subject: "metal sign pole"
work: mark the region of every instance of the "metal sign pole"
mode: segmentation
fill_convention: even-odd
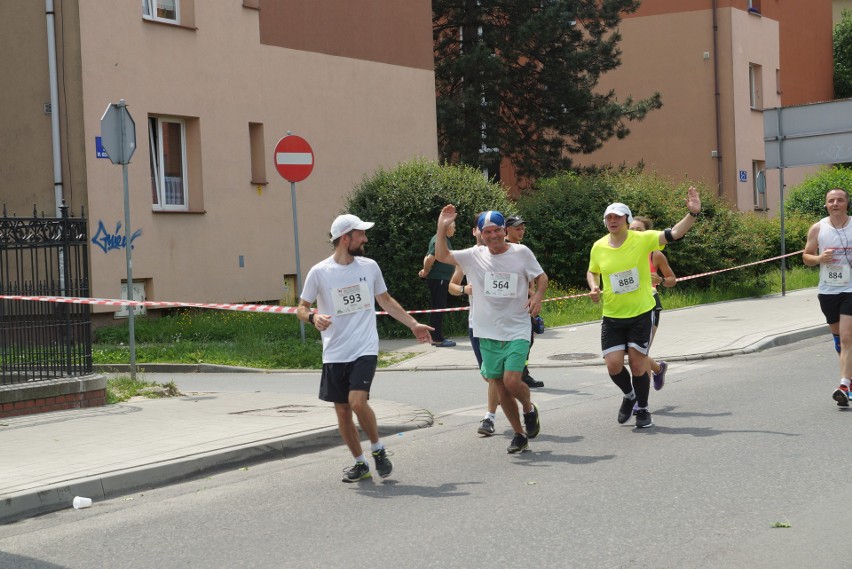
[[[293,220],[294,233],[295,255],[297,277],[297,281],[296,285],[297,289],[296,299],[298,300],[298,295],[302,289],[302,277],[300,265],[300,250],[299,241],[298,220],[297,212],[295,182],[290,182]],[[302,343],[305,343],[306,339],[304,322],[299,319],[301,339]]]
[[[777,108],[778,118],[778,147],[780,163],[779,177],[780,181],[780,254],[782,255],[781,262],[781,278],[782,296],[786,296],[786,274],[785,219],[784,194],[784,145],[783,147],[784,138],[782,120],[782,108]]]
[[[130,207],[127,159],[125,155],[123,144],[120,161],[122,165],[125,224],[125,242],[127,285],[127,300],[133,302],[133,286],[131,240]],[[134,306],[128,304],[129,328],[130,372],[132,380],[136,381],[136,357],[135,334],[135,315]],[[126,140],[126,101],[122,98],[117,105],[121,111],[120,118],[121,140]]]

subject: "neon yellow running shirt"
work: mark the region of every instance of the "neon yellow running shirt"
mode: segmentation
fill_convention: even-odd
[[[601,274],[601,283],[603,307],[603,315],[612,318],[631,318],[649,311],[655,307],[648,257],[653,250],[661,250],[665,247],[659,243],[661,231],[648,231],[638,232],[630,230],[624,243],[618,248],[610,247],[608,234],[594,243],[590,255],[589,272]]]

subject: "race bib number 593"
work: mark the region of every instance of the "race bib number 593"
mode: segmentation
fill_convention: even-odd
[[[336,315],[342,315],[369,309],[373,309],[373,300],[369,294],[369,290],[365,282],[361,282],[357,284],[335,289],[332,292],[332,298]]]

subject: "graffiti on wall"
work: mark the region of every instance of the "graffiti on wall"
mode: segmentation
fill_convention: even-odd
[[[127,245],[127,240],[121,231],[122,225],[120,221],[116,223],[114,232],[110,233],[106,228],[102,220],[99,220],[97,230],[91,241],[102,250],[105,255],[108,251],[124,249]],[[132,250],[133,242],[142,234],[142,230],[138,228],[130,237],[130,244]]]

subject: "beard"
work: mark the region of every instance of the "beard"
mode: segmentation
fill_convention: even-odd
[[[350,255],[354,257],[365,256],[365,252],[363,244],[354,249],[351,245],[349,246],[347,250]]]

